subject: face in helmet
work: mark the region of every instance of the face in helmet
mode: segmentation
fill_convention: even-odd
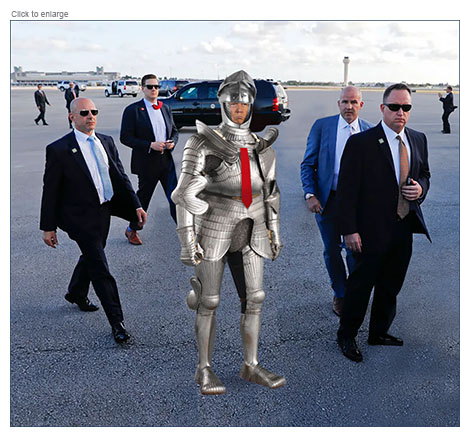
[[[224,123],[231,125],[229,126],[247,128],[251,120],[253,104],[256,93],[255,85],[251,77],[245,71],[239,71],[229,76],[224,80],[219,88],[218,95],[219,101],[221,105],[222,116]]]

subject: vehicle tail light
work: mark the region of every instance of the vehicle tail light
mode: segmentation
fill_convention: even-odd
[[[177,91],[177,86],[174,86],[174,89],[172,90]]]
[[[273,100],[272,112],[273,111],[278,111],[279,109],[279,104],[278,99],[276,96]]]
[[[124,90],[128,89],[127,88],[125,84],[124,86]]]

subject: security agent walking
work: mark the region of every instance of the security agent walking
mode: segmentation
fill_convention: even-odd
[[[176,223],[176,207],[170,196],[177,185],[177,179],[172,152],[178,140],[178,131],[175,126],[171,112],[168,106],[157,100],[160,86],[157,77],[153,74],[148,74],[142,77],[141,83],[144,99],[134,103],[125,108],[122,119],[120,137],[120,142],[132,149],[131,166],[131,172],[138,175],[138,189],[137,193],[143,209],[147,211],[151,199],[158,182],[160,182],[170,205],[170,214]],[[143,228],[136,221],[132,221],[126,229],[125,234],[130,244],[141,246],[142,242],[137,231]]]
[[[146,220],[146,214],[142,208],[119,159],[118,152],[111,137],[95,132],[98,111],[91,99],[79,98],[71,102],[69,116],[75,127],[74,131],[47,146],[46,151],[46,163],[41,208],[40,229],[44,231],[43,240],[49,246],[55,248],[58,243],[57,234],[57,227],[68,233],[71,239],[76,241],[82,253],[73,273],[65,299],[70,302],[77,304],[81,311],[94,311],[99,308],[88,300],[89,285],[91,281],[111,326],[114,338],[118,342],[126,342],[130,336],[126,330],[116,282],[110,272],[104,249],[109,231],[111,214],[130,220],[137,220],[143,225]]]
[[[73,82],[69,82],[69,89],[68,87],[65,91],[64,96],[66,102],[66,106],[69,116],[68,115],[69,128],[72,129],[72,119],[70,118],[71,108],[71,102],[79,97],[79,88],[75,86]]]
[[[454,104],[452,88],[449,84],[445,90],[447,94],[444,98],[441,93],[438,93],[439,99],[443,104],[443,116],[442,114],[443,128],[442,133],[447,134],[451,133],[450,123],[449,123],[448,119],[451,113],[457,108]]]
[[[301,178],[306,204],[310,212],[314,213],[320,231],[324,246],[323,256],[334,294],[332,308],[335,315],[340,316],[342,310],[345,285],[347,274],[342,255],[343,244],[339,229],[336,192],[341,157],[346,143],[350,136],[368,129],[373,126],[368,122],[357,117],[364,103],[359,89],[353,86],[348,86],[342,90],[338,102],[339,114],[315,120],[308,137],[306,150],[301,166]],[[349,273],[353,270],[354,262],[351,251],[346,249],[346,262]]]
[[[428,192],[430,175],[428,161],[427,139],[423,133],[405,127],[410,115],[411,106],[411,90],[404,84],[394,84],[385,90],[380,108],[384,119],[375,127],[349,138],[342,157],[337,191],[340,227],[347,247],[354,252],[355,266],[346,283],[343,309],[337,339],[343,354],[352,361],[362,361],[362,356],[355,341],[356,336],[365,316],[372,289],[374,293],[370,318],[368,341],[369,345],[402,346],[403,340],[388,333],[396,313],[396,298],[403,284],[412,253],[413,233],[422,233],[429,237],[420,206]]]
[[[51,105],[48,100],[45,93],[42,89],[42,84],[38,84],[37,87],[38,89],[35,91],[34,96],[35,103],[39,111],[39,114],[36,119],[34,119],[35,124],[38,125],[40,120],[41,120],[43,125],[48,125],[48,123],[46,123],[45,117],[46,105],[52,106]]]

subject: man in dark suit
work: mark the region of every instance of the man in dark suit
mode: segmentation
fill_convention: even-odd
[[[130,337],[124,326],[123,317],[116,281],[111,274],[104,251],[109,230],[111,214],[144,224],[146,220],[146,214],[142,208],[119,159],[118,152],[111,137],[95,132],[98,111],[91,99],[79,98],[72,101],[69,115],[75,126],[75,130],[46,147],[46,163],[41,208],[40,229],[44,231],[43,241],[55,249],[57,242],[57,227],[68,233],[69,237],[76,241],[82,253],[73,273],[65,299],[70,302],[77,304],[81,311],[94,311],[99,308],[88,300],[89,286],[91,282],[111,325],[114,337],[117,342],[124,342]]]
[[[411,90],[404,84],[395,84],[385,90],[380,108],[383,115],[383,121],[373,128],[349,138],[342,157],[337,192],[339,211],[340,228],[345,240],[346,246],[354,252],[355,268],[346,282],[344,302],[337,339],[344,355],[354,361],[362,361],[362,356],[354,340],[365,316],[371,292],[374,287],[374,295],[370,319],[368,341],[369,345],[389,345],[402,346],[402,339],[389,335],[388,331],[396,313],[396,298],[403,284],[411,256],[413,233],[423,233],[429,238],[420,205],[427,196],[430,175],[428,161],[427,139],[423,133],[405,127],[410,115],[411,103]]]
[[[35,102],[37,107],[39,111],[39,114],[35,120],[34,118],[34,122],[38,125],[38,123],[41,119],[43,125],[48,125],[48,123],[46,123],[45,118],[46,105],[47,103],[50,107],[51,106],[47,99],[45,92],[42,89],[42,84],[38,84],[37,87],[38,89],[35,91],[34,96]]]
[[[65,90],[64,96],[66,103],[66,107],[68,111],[69,117],[68,115],[69,128],[72,128],[72,121],[70,117],[71,110],[70,108],[71,102],[75,99],[79,97],[79,91],[78,89],[74,87],[74,83],[70,81],[69,86],[69,88]]]
[[[138,189],[137,194],[144,210],[147,211],[152,196],[159,180],[170,205],[170,214],[176,223],[176,208],[174,203],[171,199],[171,194],[177,185],[177,179],[172,152],[178,140],[178,131],[174,124],[171,112],[168,106],[157,100],[159,89],[159,85],[157,77],[151,73],[143,77],[141,82],[144,99],[132,104],[125,108],[122,119],[120,141],[125,145],[133,149],[131,160],[131,172],[138,175]],[[142,244],[137,231],[143,228],[135,222],[130,222],[125,234],[131,244],[138,245]]]
[[[336,192],[340,161],[346,142],[350,136],[368,129],[372,126],[368,121],[358,118],[359,112],[364,104],[360,90],[353,86],[347,86],[341,91],[338,103],[340,114],[319,119],[315,121],[309,134],[304,158],[301,164],[301,177],[307,208],[315,215],[324,245],[323,255],[334,294],[332,308],[335,315],[340,316],[342,309],[345,284],[347,274],[342,255],[343,244],[338,224]],[[351,251],[347,250],[346,257],[348,271],[352,272],[354,263]]]
[[[452,88],[449,84],[445,90],[447,94],[443,98],[441,93],[438,93],[439,99],[443,104],[443,116],[442,114],[443,128],[442,133],[446,134],[450,134],[451,132],[450,124],[448,120],[449,116],[458,106],[454,106],[454,102],[453,97]]]

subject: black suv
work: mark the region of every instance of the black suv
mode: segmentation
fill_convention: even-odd
[[[176,127],[180,128],[184,126],[195,126],[195,120],[199,120],[208,125],[218,125],[222,122],[220,105],[217,98],[217,92],[222,80],[205,81],[190,83],[185,86],[169,97],[161,100],[170,107]],[[291,110],[288,107],[288,100],[287,95],[284,89],[279,83],[272,81],[254,79],[257,90],[256,98],[250,127],[252,131],[257,132],[261,131],[268,125],[277,125],[289,119]]]
[[[190,82],[186,80],[174,80],[170,79],[172,80],[160,80],[159,82],[160,88],[159,92],[159,96],[169,96],[171,95],[184,86]]]

